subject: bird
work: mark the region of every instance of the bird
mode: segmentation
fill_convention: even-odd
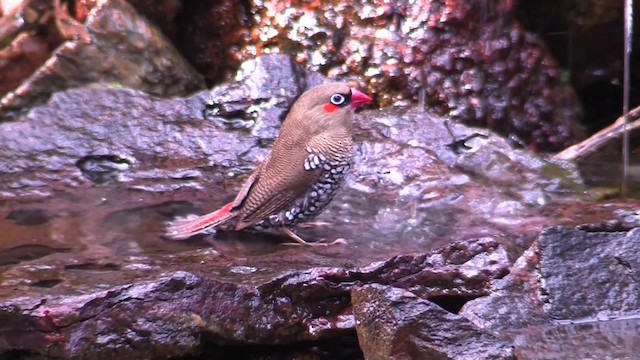
[[[345,177],[353,163],[354,147],[352,136],[354,111],[359,107],[372,101],[371,97],[344,82],[335,82],[320,85],[307,90],[293,104],[284,120],[270,153],[253,170],[233,200],[217,210],[195,218],[177,219],[169,223],[165,230],[165,237],[175,240],[184,240],[214,228],[238,231],[249,228],[277,229],[300,245],[323,245],[318,242],[307,242],[290,229],[294,225],[311,219],[323,211],[343,184]]]

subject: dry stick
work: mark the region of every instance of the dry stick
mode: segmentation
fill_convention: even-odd
[[[613,124],[601,130],[587,139],[577,144],[571,146],[553,156],[554,159],[563,160],[579,160],[591,154],[599,149],[610,141],[622,135],[625,127],[625,116],[623,115],[618,118]],[[635,108],[628,113],[628,119],[633,121],[627,125],[628,132],[640,127],[640,106]]]

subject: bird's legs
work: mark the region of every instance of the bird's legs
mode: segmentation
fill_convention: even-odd
[[[295,241],[294,243],[286,243],[282,245],[292,245],[299,246],[297,245],[312,246],[326,246],[340,244],[344,244],[347,242],[341,238],[337,239],[330,243],[314,242],[307,242],[299,236],[286,227],[282,227],[281,229],[283,233]]]

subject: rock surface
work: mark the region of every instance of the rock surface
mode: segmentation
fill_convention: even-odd
[[[530,359],[577,358],[589,357],[596,358],[634,358],[639,348],[634,340],[640,319],[636,274],[639,266],[634,255],[640,250],[639,218],[637,210],[626,214],[627,223],[623,226],[605,227],[601,225],[584,226],[577,228],[556,227],[546,229],[528,251],[516,262],[509,275],[493,282],[491,295],[469,301],[462,308],[460,313],[481,328],[499,335],[502,340],[513,341],[518,358]]]
[[[433,113],[476,126],[487,127],[534,148],[547,151],[562,149],[582,136],[577,122],[581,115],[577,99],[572,89],[562,78],[562,74],[539,38],[523,30],[513,17],[511,3],[455,1],[410,1],[401,3],[373,0],[346,4],[340,1],[313,2],[260,0],[255,3],[254,10],[257,27],[248,46],[250,56],[268,51],[295,52],[301,61],[333,77],[362,77],[381,105],[398,104],[398,100],[417,100],[421,95]]]
[[[368,285],[352,290],[353,310],[360,344],[366,359],[479,359],[514,359],[512,346],[489,333],[479,329],[463,317],[446,311],[434,303],[420,298],[413,293],[392,287],[379,285]]]
[[[17,121],[0,125],[0,156],[13,160],[0,165],[3,181],[0,185],[0,193],[6,201],[3,218],[17,212],[38,212],[43,222],[40,227],[25,227],[8,218],[1,222],[15,234],[5,244],[35,244],[51,249],[95,249],[105,245],[117,254],[137,254],[145,249],[157,248],[157,236],[163,221],[172,215],[200,212],[214,208],[234,195],[251,168],[266,155],[288,106],[303,89],[322,80],[317,74],[306,73],[286,56],[270,56],[246,63],[238,76],[239,80],[187,98],[160,99],[129,89],[91,86],[55,94],[49,104],[35,108]],[[486,236],[502,239],[523,249],[536,237],[544,218],[538,217],[537,208],[565,195],[579,197],[580,179],[571,165],[553,163],[524,151],[511,149],[507,141],[488,132],[450,146],[457,139],[462,139],[477,132],[461,125],[448,124],[456,139],[452,138],[443,120],[411,108],[363,112],[359,114],[355,134],[358,145],[355,169],[342,194],[318,220],[333,224],[303,229],[303,235],[312,238],[346,237],[361,246],[362,262],[380,260],[393,254],[432,249],[452,241]],[[149,234],[131,241],[129,233]],[[56,236],[41,236],[52,231]],[[385,240],[371,243],[372,238]]]
[[[448,246],[432,253],[400,256],[361,268],[312,268],[304,271],[274,272],[269,261],[261,264],[257,257],[249,266],[241,260],[207,251],[197,251],[161,258],[128,260],[123,268],[105,277],[105,271],[84,271],[82,288],[70,289],[68,283],[50,287],[42,286],[23,287],[16,281],[10,289],[5,281],[0,309],[4,320],[0,332],[0,351],[19,349],[26,352],[51,356],[81,357],[91,353],[92,358],[134,357],[149,358],[194,354],[205,341],[220,345],[239,344],[269,344],[276,345],[335,337],[353,330],[355,325],[351,310],[350,289],[362,284],[375,283],[408,289],[423,296],[478,296],[485,293],[488,282],[505,274],[509,263],[504,248],[491,240],[479,240]],[[279,253],[284,261],[297,262],[291,258],[297,251],[283,250]],[[128,284],[134,269],[137,276],[133,284]],[[167,271],[175,266],[181,267],[185,271]],[[21,296],[8,296],[10,291]],[[46,271],[41,264],[39,271]]]
[[[204,82],[202,76],[194,71],[165,38],[160,31],[140,17],[133,8],[125,0],[104,0],[99,2],[89,15],[84,28],[80,25],[83,35],[66,42],[57,48],[50,59],[17,88],[0,99],[0,122],[14,119],[17,113],[23,112],[35,105],[43,103],[55,92],[96,82],[114,83],[123,86],[139,89],[151,94],[165,96],[185,95],[204,88]]]
[[[580,127],[581,107],[565,76],[538,36],[524,30],[515,20],[513,3],[453,1],[410,1],[399,4],[376,0],[347,3],[335,0],[320,2],[257,0],[242,2],[230,0],[205,0],[196,2],[131,0],[137,9],[163,29],[190,62],[213,84],[229,78],[242,62],[260,55],[276,53],[293,54],[297,61],[332,78],[363,78],[366,89],[382,105],[403,105],[419,102],[436,114],[475,126],[488,127],[508,137],[513,143],[545,151],[559,150],[583,137]],[[94,1],[75,1],[75,17],[82,22],[88,10],[95,6],[88,16],[87,30],[93,42],[104,41],[98,51],[77,41],[63,45],[63,52],[54,56],[57,64],[48,79],[58,82],[36,83],[27,97],[10,95],[3,106],[14,110],[38,91],[45,98],[54,90],[65,88],[58,83],[76,85],[92,80],[115,82],[157,94],[182,95],[198,87],[186,71],[186,78],[180,77],[183,59],[174,57],[175,51],[156,38],[156,33],[130,9],[123,11],[122,0],[105,0],[95,5]],[[94,23],[94,17],[104,17],[106,26]],[[143,57],[150,49],[160,49],[150,57]],[[108,29],[128,26],[122,33]],[[162,73],[166,83],[161,82],[157,75]],[[115,11],[120,16],[108,16]],[[45,73],[52,71],[48,64]],[[19,95],[27,90],[21,87]],[[74,56],[81,51],[83,56]]]

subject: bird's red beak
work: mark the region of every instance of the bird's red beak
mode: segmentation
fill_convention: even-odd
[[[351,108],[355,109],[361,105],[368,103],[372,101],[372,98],[358,90],[354,88],[351,88],[351,99],[350,104]]]

